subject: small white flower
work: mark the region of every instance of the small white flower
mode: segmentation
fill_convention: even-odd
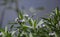
[[[1,35],[2,35],[2,31],[0,34]]]
[[[42,23],[41,27],[45,27],[44,23],[43,25]]]
[[[21,20],[17,20],[20,22],[25,22],[25,19]]]
[[[16,23],[18,20],[18,16],[15,20]]]
[[[23,16],[28,17],[29,15],[28,14],[24,14]]]
[[[49,35],[55,35],[55,32],[50,32]]]

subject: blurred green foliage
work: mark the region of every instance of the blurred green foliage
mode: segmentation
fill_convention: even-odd
[[[11,25],[10,29],[12,30],[7,29],[7,25],[5,28],[6,29],[0,29],[1,33],[0,36],[3,37],[59,37],[60,35],[60,12],[58,6],[56,9],[55,7],[55,11],[54,9],[48,18],[41,18],[44,20],[37,22],[37,20],[35,20],[30,17],[26,16],[23,14],[22,13],[20,10],[19,12],[18,16],[19,15],[15,22],[16,23],[11,23],[9,24],[14,24],[12,25]],[[17,24],[20,25],[15,27],[13,26],[15,25]],[[27,22],[29,25],[26,25]],[[16,29],[14,31],[13,27],[14,28]],[[43,23],[42,24],[42,22],[43,22]]]
[[[54,9],[48,18],[42,18],[43,20],[41,22],[41,19],[38,23],[36,18],[36,20],[35,20],[30,17],[25,15],[19,10],[18,9],[18,7],[17,9],[18,11],[17,12],[18,17],[15,21],[14,23],[9,23],[12,24],[9,30],[7,27],[9,26],[4,27],[6,28],[5,29],[1,29],[0,27],[0,36],[3,37],[59,37],[60,35],[60,12],[58,6],[56,9],[55,7],[55,11]],[[9,0],[4,0],[5,3],[3,4],[6,5],[7,4]],[[11,2],[14,2],[16,0],[11,0]],[[43,10],[45,8],[39,8],[39,10],[42,9]],[[13,26],[15,25],[20,25],[18,26]],[[25,24],[29,23],[28,24],[28,25]],[[37,7],[37,9],[38,9],[38,8]]]

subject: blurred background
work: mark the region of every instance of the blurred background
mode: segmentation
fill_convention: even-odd
[[[17,0],[18,4],[18,8],[24,13],[29,15],[30,16],[34,15],[33,19],[36,19],[38,17],[48,17],[52,10],[58,6],[60,9],[60,0]],[[4,28],[5,26],[6,25],[10,22],[14,22],[15,20],[16,17],[17,19],[17,14],[15,8],[16,10],[16,2],[15,4],[16,0],[0,0],[0,27]]]

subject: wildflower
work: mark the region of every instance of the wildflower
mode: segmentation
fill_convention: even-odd
[[[20,19],[16,18],[15,21],[16,23],[20,23],[25,22],[25,19]]]
[[[27,14],[22,15],[26,18],[24,19],[28,19],[28,16],[30,15]]]
[[[41,27],[45,27],[45,25],[43,24],[41,24]]]
[[[16,23],[18,20],[18,16],[15,20]]]
[[[29,15],[28,14],[24,14],[23,16],[28,17]]]
[[[21,19],[23,20],[18,20],[18,22],[25,22],[25,19]]]

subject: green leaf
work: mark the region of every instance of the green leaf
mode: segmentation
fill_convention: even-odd
[[[5,29],[5,33],[7,33],[8,29],[6,25]]]
[[[41,24],[45,23],[44,22],[43,19],[42,19],[38,22],[37,27],[40,26],[41,28]]]
[[[31,26],[23,25],[23,26],[25,29],[29,28],[33,28]]]
[[[10,29],[12,29],[14,26],[15,25],[11,25]]]
[[[34,27],[35,29],[37,25],[37,21],[35,20],[34,20]]]
[[[49,18],[42,18],[42,19],[47,21],[50,22],[51,22],[51,19]]]
[[[54,10],[56,11],[56,15],[59,16],[59,8],[58,7]]]
[[[12,31],[12,34],[10,35],[14,35],[16,32],[17,31]]]
[[[19,19],[23,19],[23,15],[21,11],[18,12],[19,17],[18,15]]]
[[[29,36],[29,37],[33,37],[32,33],[30,31]]]
[[[5,32],[5,30],[1,28],[0,29],[1,32]]]
[[[33,27],[34,23],[33,19],[29,19],[28,21],[31,27],[32,25]]]

